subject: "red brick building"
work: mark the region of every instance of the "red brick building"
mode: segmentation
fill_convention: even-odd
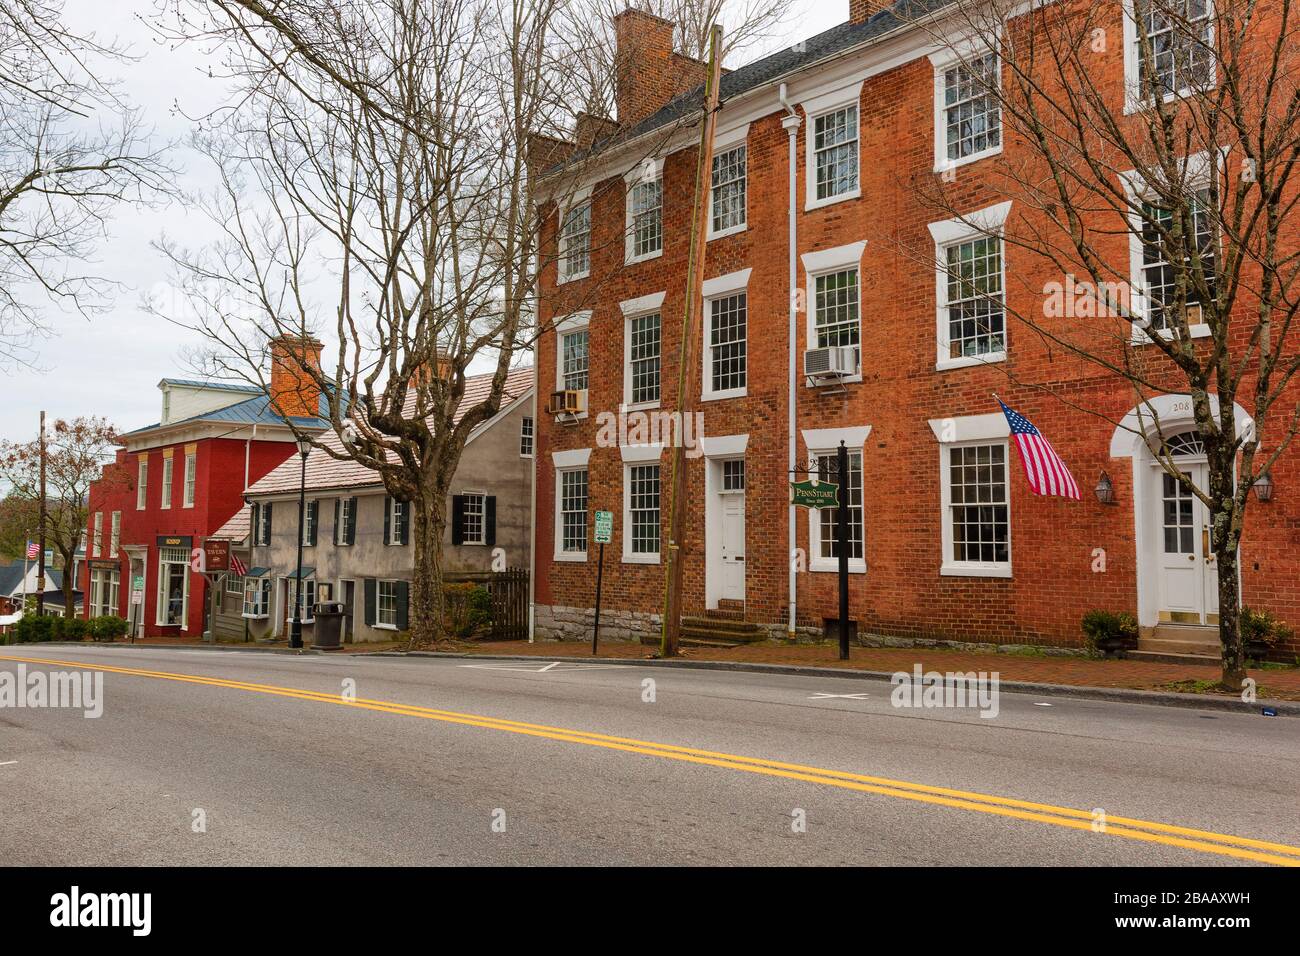
[[[790,625],[792,592],[798,628],[819,632],[837,615],[832,513],[788,509],[790,463],[824,459],[844,440],[854,460],[850,613],[860,628],[877,634],[999,643],[1080,644],[1080,617],[1090,608],[1133,612],[1149,638],[1160,623],[1199,626],[1209,646],[1217,616],[1213,563],[1204,543],[1205,508],[1165,483],[1135,425],[1133,386],[1049,349],[1041,338],[1005,321],[962,322],[967,306],[941,263],[1001,278],[996,293],[1030,310],[1056,276],[999,235],[1023,214],[997,187],[993,170],[1020,157],[969,83],[979,59],[954,57],[925,30],[909,26],[878,4],[853,2],[849,22],[724,76],[709,196],[700,393],[704,437],[688,465],[689,512],[684,604],[688,615],[725,610],[779,633]],[[613,511],[615,531],[606,555],[602,620],[628,635],[656,633],[663,601],[670,456],[644,435],[610,437],[609,415],[671,412],[675,406],[701,94],[676,95],[701,76],[701,64],[679,65],[677,87],[663,81],[672,46],[671,23],[631,10],[616,19],[617,42],[650,65],[619,74],[618,122],[580,116],[574,144],[548,140],[547,217],[551,256],[543,267],[538,393],[535,616],[538,636],[573,635],[588,627],[596,579],[591,512]],[[1300,476],[1293,452],[1272,469],[1276,500],[1251,505],[1241,557],[1244,601],[1300,622],[1299,514],[1287,501]],[[1044,431],[1083,487],[1082,502],[1031,495],[995,392]],[[1194,475],[1203,476],[1188,398],[1174,384],[1156,398],[1164,440],[1183,448]],[[1130,42],[1121,3],[1114,3],[1112,43],[1097,67],[1123,97]],[[954,169],[965,222],[935,213],[916,188]],[[571,412],[545,414],[545,395],[577,392]],[[1101,503],[1092,491],[1104,473],[1113,488],[1113,503]],[[1109,252],[1127,265],[1134,251],[1122,235]],[[1240,428],[1250,423],[1249,409],[1234,409]]]
[[[107,465],[89,493],[86,565],[83,581],[86,617],[115,614],[130,620],[135,636],[200,637],[208,606],[206,579],[190,570],[191,552],[243,507],[243,490],[296,452],[293,433],[284,420],[287,414],[299,429],[318,430],[327,426],[327,401],[307,378],[294,373],[295,362],[272,361],[269,393],[255,387],[173,379],[161,380],[162,414],[158,423],[123,434],[115,462]],[[133,581],[143,581],[140,603],[132,600]],[[273,357],[285,344],[272,343]]]

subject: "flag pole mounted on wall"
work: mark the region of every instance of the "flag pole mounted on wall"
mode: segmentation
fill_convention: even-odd
[[[1076,500],[1081,498],[1079,486],[1068,468],[1047,439],[1028,419],[1005,404],[994,392],[993,394],[1008,422],[1011,436],[1015,441],[1030,490],[1036,495],[1061,497]]]

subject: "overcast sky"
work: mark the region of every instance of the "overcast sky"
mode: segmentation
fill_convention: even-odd
[[[185,351],[202,345],[198,335],[148,315],[140,309],[141,298],[166,286],[168,267],[150,245],[165,233],[191,246],[205,242],[204,221],[178,203],[149,210],[119,209],[110,224],[110,238],[101,244],[95,270],[123,284],[111,311],[88,320],[78,315],[45,311],[54,336],[40,343],[36,369],[20,369],[9,373],[0,410],[0,438],[19,440],[34,437],[41,408],[51,419],[101,414],[123,430],[157,422],[161,406],[156,382],[165,377],[187,377]],[[129,45],[136,59],[117,68],[129,97],[141,107],[159,142],[177,142],[173,159],[182,169],[182,189],[202,190],[212,177],[206,162],[183,144],[195,126],[189,117],[199,116],[220,102],[224,88],[220,81],[207,79],[207,58],[193,45],[173,50],[153,36],[141,18],[153,14],[152,0],[67,0],[67,17],[77,28],[94,30],[102,40],[114,36]],[[787,36],[774,44],[806,38],[847,19],[848,0],[791,0]]]

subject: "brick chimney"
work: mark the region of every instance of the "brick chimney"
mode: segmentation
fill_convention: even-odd
[[[619,126],[625,128],[636,124],[659,110],[675,97],[703,83],[706,78],[708,65],[673,51],[674,25],[672,21],[629,7],[613,17],[616,41],[615,64],[615,95]]]
[[[618,123],[606,117],[593,114],[584,111],[577,113],[575,131],[575,144],[578,150],[588,150],[597,141],[613,135],[618,130]]]
[[[319,413],[320,390],[316,380],[307,372],[308,367],[319,373],[322,344],[313,338],[284,335],[270,341],[271,371],[269,394],[273,411],[285,417],[316,417]]]
[[[892,0],[850,0],[850,13],[849,20],[853,23],[864,23],[877,13],[892,7]]]

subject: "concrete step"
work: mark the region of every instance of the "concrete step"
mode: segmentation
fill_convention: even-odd
[[[1188,641],[1157,638],[1139,638],[1137,650],[1165,653],[1175,653],[1211,656],[1220,656],[1220,644],[1217,642]]]
[[[705,616],[707,617],[682,617],[682,630],[705,630],[715,632],[724,632],[744,637],[755,634],[764,634],[756,623],[722,617]]]
[[[1169,653],[1153,651],[1136,650],[1125,652],[1128,659],[1159,663],[1212,665],[1218,667],[1221,663],[1221,657],[1217,654],[1212,656],[1199,654]]]
[[[732,608],[720,607],[715,609],[709,609],[704,612],[704,616],[709,619],[723,620],[744,621],[744,612],[743,608]]]
[[[1174,655],[1212,658],[1217,661],[1221,656],[1221,646],[1217,627],[1164,624],[1159,624],[1147,635],[1139,637],[1137,650],[1141,652]]]

